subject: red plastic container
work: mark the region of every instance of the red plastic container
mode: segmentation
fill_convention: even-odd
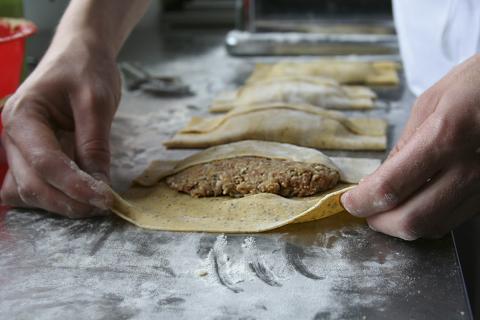
[[[20,83],[24,57],[25,51],[25,42],[26,38],[36,32],[36,27],[33,23],[23,19],[5,18],[0,18],[0,68],[1,72],[0,77],[0,99],[2,99],[16,90]]]
[[[35,33],[37,29],[35,25],[31,22],[23,19],[9,18],[0,18],[0,107],[3,107],[2,103],[7,96],[15,92],[19,85],[21,80],[22,71],[25,52],[25,39]],[[0,149],[0,183],[3,182],[5,174],[8,169],[6,161],[5,153],[2,146]],[[0,121],[0,133],[2,129],[1,120]]]

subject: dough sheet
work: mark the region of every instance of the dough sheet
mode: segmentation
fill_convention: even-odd
[[[374,159],[344,158],[330,158],[317,150],[280,143],[260,141],[242,141],[205,150],[181,161],[154,161],[134,182],[130,189],[122,195],[115,194],[115,200],[112,210],[121,217],[140,227],[151,229],[174,231],[188,231],[238,233],[262,232],[274,229],[292,223],[306,222],[323,218],[345,211],[340,203],[340,196],[349,189],[363,177],[373,172],[379,165],[381,161]],[[331,190],[311,197],[286,198],[278,195],[265,193],[250,195],[241,198],[221,197],[195,198],[169,188],[163,181],[165,177],[197,164],[241,156],[255,156],[323,164],[339,170],[342,182]]]
[[[399,81],[398,70],[400,66],[398,63],[391,61],[383,61],[369,62],[359,61],[329,60],[319,60],[303,62],[284,61],[273,64],[257,64],[254,71],[248,79],[246,83],[253,83],[279,77],[294,77],[298,76],[327,77],[334,79],[342,84],[388,85],[398,85]]]
[[[233,92],[224,92],[214,100],[210,108],[210,112],[227,112],[239,106],[246,105],[269,103],[279,102],[289,104],[308,104],[319,107],[330,109],[352,109],[361,110],[373,108],[376,95],[370,88],[361,86],[345,86],[332,79],[316,77],[300,76],[298,77],[284,77],[269,79],[246,85]]]
[[[273,103],[274,104],[247,105],[235,109],[221,116],[205,118],[194,117],[190,123],[172,138],[164,143],[169,148],[202,148],[245,140],[258,140],[271,141],[294,144],[302,146],[320,149],[355,150],[384,150],[386,146],[386,133],[387,125],[384,119],[364,117],[348,117],[340,112],[330,111],[308,105],[300,105]]]

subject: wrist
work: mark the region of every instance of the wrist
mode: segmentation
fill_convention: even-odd
[[[107,42],[102,41],[94,34],[87,30],[82,30],[71,32],[65,31],[56,33],[43,59],[42,60],[48,61],[61,59],[63,57],[75,57],[76,61],[70,61],[70,63],[74,63],[90,59],[91,60],[101,60],[113,62],[116,60],[116,51],[114,47]]]
[[[112,57],[114,60],[118,51],[118,47],[115,43],[116,34],[112,30],[112,24],[111,19],[105,19],[102,11],[95,10],[95,0],[73,0],[69,5],[60,22],[54,36],[48,53],[63,52],[72,50],[86,51],[91,54],[95,54]]]
[[[53,42],[69,42],[71,37],[88,47],[98,51],[102,54],[108,56],[115,58],[133,26],[143,14],[150,0],[117,0],[113,1],[109,0],[72,0],[61,20]]]

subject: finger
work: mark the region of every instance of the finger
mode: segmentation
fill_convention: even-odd
[[[461,205],[462,201],[465,197],[470,197],[470,194],[466,196],[466,193],[471,193],[468,186],[469,182],[464,179],[465,176],[458,170],[453,169],[445,172],[440,175],[423,189],[400,206],[392,210],[368,218],[367,220],[372,229],[393,236],[406,240],[413,240],[423,237],[438,237],[445,234],[461,222],[478,211],[471,210],[476,203],[477,207],[480,203],[478,195],[473,196],[467,204]]]
[[[16,190],[5,189],[5,194],[11,194],[11,196],[6,198],[14,200],[8,205],[12,205],[25,207],[38,208],[72,218],[86,217],[101,214],[100,210],[96,210],[97,208],[81,203],[70,198],[63,193],[49,185],[37,176],[33,169],[30,168],[16,147],[5,138],[4,140],[11,174],[14,177],[15,185],[5,186],[6,187],[14,188],[16,184]],[[17,196],[12,195],[16,191]],[[20,204],[16,198],[20,198]]]
[[[440,171],[446,162],[446,158],[442,156],[445,150],[436,147],[436,135],[434,130],[440,130],[430,125],[428,120],[414,135],[400,152],[395,156],[388,159],[371,175],[366,178],[356,187],[350,191],[342,195],[341,201],[346,210],[355,216],[366,217],[371,216],[392,209],[401,203],[409,197],[426,183]]]
[[[76,159],[81,169],[85,171],[96,178],[108,183],[110,174],[110,142],[109,144],[111,124],[113,115],[111,112],[115,107],[111,105],[115,101],[110,101],[105,97],[101,97],[85,90],[75,97],[72,102],[76,106],[74,107],[75,131],[75,143]]]
[[[17,185],[12,174],[10,170],[9,170],[6,175],[3,182],[2,187],[0,191],[0,196],[2,205],[5,205],[15,207],[26,207],[26,204],[22,201],[18,195],[17,190]]]
[[[8,137],[15,144],[25,160],[33,168],[35,173],[50,185],[63,192],[71,198],[83,203],[92,205],[102,209],[107,209],[110,205],[112,201],[112,195],[109,187],[102,182],[96,180],[78,168],[76,164],[61,151],[60,146],[52,130],[44,111],[36,110],[36,104],[25,105],[10,113],[15,115],[15,120],[5,119],[5,126]]]
[[[436,108],[439,102],[439,95],[435,94],[435,90],[433,88],[423,94],[417,99],[412,107],[410,116],[404,128],[400,137],[397,142],[389,153],[388,158],[392,157],[395,154],[404,147],[407,142],[413,135],[416,131],[422,124],[433,112]]]

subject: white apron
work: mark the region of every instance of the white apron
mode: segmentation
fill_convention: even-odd
[[[400,50],[404,64],[408,85],[415,94],[419,95],[440,79],[453,67],[480,51],[480,0],[393,0],[394,17],[400,44]]]

